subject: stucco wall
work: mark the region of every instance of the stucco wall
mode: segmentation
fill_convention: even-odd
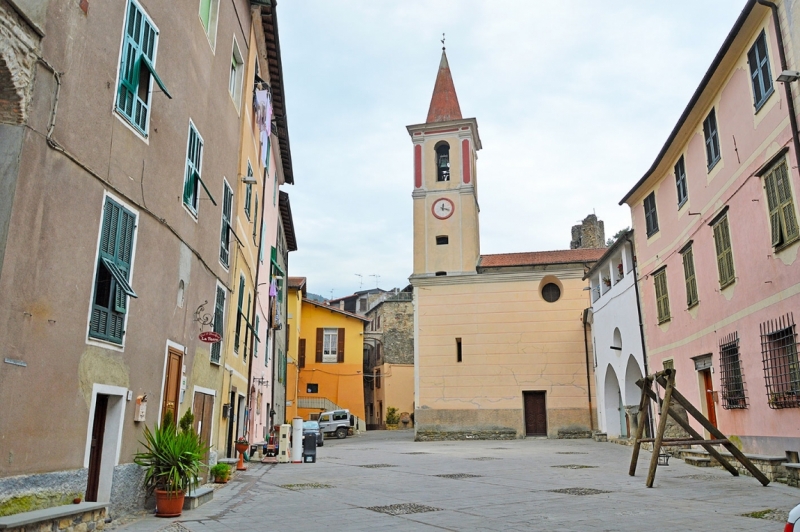
[[[557,437],[559,430],[588,431],[591,426],[587,390],[587,372],[582,313],[589,303],[581,266],[551,270],[511,274],[482,274],[474,277],[440,278],[429,280],[415,280],[418,380],[417,431],[426,431],[431,424],[438,430],[482,430],[486,427],[503,427],[513,431],[519,437],[524,436],[523,391],[546,391],[549,436]],[[554,279],[562,285],[562,297],[554,303],[543,301],[539,286]],[[461,363],[456,360],[456,338],[461,338],[463,354]]]

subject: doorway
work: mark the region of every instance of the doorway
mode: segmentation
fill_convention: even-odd
[[[524,404],[524,412],[526,436],[547,436],[546,392],[540,392],[523,392]]]
[[[717,422],[714,399],[715,393],[711,376],[711,368],[707,368],[699,371],[703,388],[703,392],[707,413],[707,417],[713,426],[718,427]]]
[[[88,480],[85,497],[86,502],[97,502],[100,477],[101,466],[108,402],[108,395],[99,393],[96,397],[96,401],[92,427],[89,458]]]
[[[163,398],[161,413],[162,418],[161,423],[165,420],[168,414],[171,413],[171,420],[177,425],[178,413],[178,405],[180,390],[182,370],[182,352],[169,346],[168,352]]]
[[[194,430],[199,436],[203,444],[207,448],[203,460],[207,465],[211,441],[214,400],[214,395],[207,393],[195,391],[195,393],[192,410],[194,417]]]

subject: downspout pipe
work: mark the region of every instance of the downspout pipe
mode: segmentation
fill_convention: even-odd
[[[630,247],[631,257],[631,262],[633,270],[633,282],[635,290],[637,311],[638,315],[641,345],[645,376],[649,375],[648,360],[646,352],[646,347],[644,335],[643,321],[641,307],[641,302],[638,284],[639,284],[639,279],[637,269],[637,263],[634,251],[634,244],[630,237],[630,232],[628,232],[625,237],[626,240]],[[649,414],[647,417],[648,421],[652,424],[652,418]],[[653,428],[651,425],[651,434],[653,434]]]
[[[587,329],[588,314],[591,308],[585,308],[583,315],[583,326],[585,349],[586,375],[587,375],[587,392],[589,412],[590,428],[591,432],[594,432],[591,388],[590,369],[590,363],[588,346]]]
[[[790,82],[783,82],[787,102],[796,161],[800,161],[800,137],[798,134],[798,126],[791,89]],[[782,71],[788,70],[785,54],[784,45],[780,23],[778,7],[775,3],[767,0],[757,0],[758,3],[771,9],[776,33],[780,63]]]

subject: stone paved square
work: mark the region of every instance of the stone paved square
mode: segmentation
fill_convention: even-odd
[[[720,469],[698,469],[676,459],[658,470],[654,489],[644,487],[650,453],[642,451],[636,477],[627,476],[631,447],[588,440],[529,439],[505,442],[502,450],[490,441],[438,442],[414,443],[412,431],[377,431],[341,440],[329,440],[317,452],[317,464],[249,464],[249,470],[215,492],[214,500],[171,521],[150,516],[124,525],[110,524],[111,529],[129,532],[150,532],[165,529],[213,532],[273,529],[279,520],[286,530],[434,530],[639,531],[652,528],[677,531],[695,530],[780,531],[784,525],[774,520],[746,517],[742,514],[772,509],[786,511],[800,502],[800,490],[775,482],[764,488],[753,477],[735,477]],[[438,511],[393,515],[372,511],[374,507],[417,508],[430,507]],[[577,469],[552,467],[569,463],[563,453],[583,453],[580,463],[594,467]],[[328,485],[325,489],[289,490],[285,485]],[[440,476],[466,473],[477,476],[457,481]],[[394,465],[390,468],[355,467],[367,463]],[[489,456],[503,457],[494,461],[473,460]],[[585,493],[556,492],[577,489]]]

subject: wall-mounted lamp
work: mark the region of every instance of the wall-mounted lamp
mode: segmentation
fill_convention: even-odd
[[[792,82],[797,81],[800,77],[800,72],[791,70],[785,70],[777,77],[776,81],[781,82]]]
[[[242,182],[246,184],[253,185],[257,184],[257,179],[253,176],[243,176],[242,178]]]

